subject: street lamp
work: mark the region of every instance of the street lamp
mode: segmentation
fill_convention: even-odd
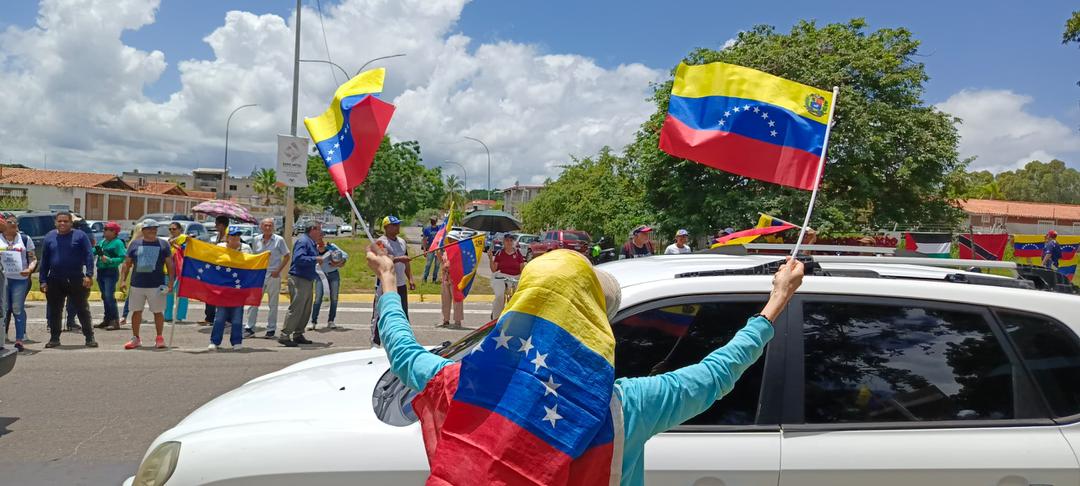
[[[225,142],[225,147],[224,168],[222,178],[222,195],[221,199],[227,199],[227,193],[228,155],[229,129],[232,117],[240,110],[244,108],[258,106],[257,104],[245,104],[234,109],[230,114],[227,120]]]
[[[403,53],[398,53],[400,54],[395,54],[386,56],[378,57],[370,60],[366,62],[357,70],[357,74],[363,71],[365,67],[375,61],[386,59],[407,56]]]
[[[343,74],[346,80],[351,79],[347,71],[341,66],[331,61],[324,60],[310,59],[302,59],[298,61],[302,63],[309,62],[330,64],[340,70]]]
[[[453,164],[458,166],[463,172],[463,189],[467,190],[467,172],[465,168],[462,164],[456,162],[448,161],[444,161],[444,165],[447,164]]]
[[[487,156],[487,195],[489,200],[491,197],[491,183],[490,176],[491,162],[490,151],[487,146],[482,140],[475,138],[466,136],[464,138],[480,143],[485,149]]]

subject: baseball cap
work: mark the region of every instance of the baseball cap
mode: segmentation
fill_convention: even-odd
[[[1056,237],[1058,236],[1055,230],[1049,230],[1047,233],[1047,237]]]
[[[723,233],[728,234],[732,234],[736,232],[736,230],[732,227],[728,227],[723,230]]]
[[[236,226],[230,226],[227,231],[227,235],[232,236],[238,235],[242,235],[243,233],[242,229],[240,227]]]
[[[122,230],[121,229],[120,225],[114,221],[107,221],[104,226],[104,230],[110,230],[118,233]]]
[[[401,223],[400,219],[393,215],[385,216],[382,222],[382,226],[384,227],[388,225],[397,225]]]
[[[153,219],[145,219],[142,223],[142,229],[156,228],[160,226],[160,225],[157,220]]]
[[[676,236],[689,236],[689,234],[687,230],[685,229],[679,229],[676,234]]]
[[[653,229],[647,225],[641,225],[639,226],[634,228],[633,233],[634,234],[644,233],[648,233],[652,231]]]

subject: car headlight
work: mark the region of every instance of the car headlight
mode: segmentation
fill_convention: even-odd
[[[168,441],[159,445],[140,465],[133,484],[137,486],[163,486],[172,475],[176,466],[181,446],[180,442]]]

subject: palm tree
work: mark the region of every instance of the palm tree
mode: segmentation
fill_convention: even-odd
[[[464,185],[461,179],[457,178],[456,175],[451,175],[445,180],[446,190],[446,199],[444,202],[444,206],[449,206],[452,204],[458,208],[462,208],[465,204],[465,200]]]
[[[271,205],[271,196],[276,196],[279,191],[277,186],[276,173],[275,169],[271,168],[261,168],[254,175],[253,188],[256,193],[264,196],[264,205]]]

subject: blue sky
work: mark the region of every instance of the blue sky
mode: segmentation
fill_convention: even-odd
[[[1057,156],[1080,168],[1080,48],[1060,44],[1064,23],[1077,3],[1059,0],[1022,3],[1013,1],[805,2],[756,1],[752,2],[689,1],[664,3],[633,0],[553,1],[497,0],[446,0],[379,2],[364,0],[322,0],[332,52],[338,61],[349,54],[365,58],[420,46],[405,59],[385,64],[402,82],[387,87],[387,96],[396,98],[400,108],[391,133],[420,140],[428,159],[461,160],[471,170],[480,170],[483,162],[476,154],[457,145],[462,135],[490,136],[498,157],[524,164],[495,177],[501,185],[514,180],[525,166],[525,180],[538,181],[555,174],[567,155],[588,155],[603,145],[622,146],[647,112],[648,81],[663,77],[694,47],[718,48],[740,31],[764,23],[784,32],[800,19],[813,19],[822,24],[864,17],[870,29],[905,26],[922,42],[920,59],[927,68],[926,101],[965,119],[960,154],[979,156],[977,165],[994,170],[1012,169],[1025,159]],[[155,11],[152,0],[22,0],[6,0],[0,31],[26,31],[35,25],[39,8],[47,3],[71,9],[112,8],[149,15],[151,20],[92,33],[138,49],[135,61],[113,52],[126,63],[147,61],[142,77],[131,86],[149,101],[142,111],[174,110],[208,140],[186,153],[142,152],[123,163],[154,167],[169,162],[196,166],[220,153],[215,128],[226,115],[214,110],[222,91],[184,85],[180,75],[183,61],[198,61],[206,66],[193,79],[211,79],[249,62],[218,57],[204,38],[214,33],[223,43],[255,57],[259,47],[244,46],[247,35],[259,31],[282,47],[287,31],[259,15],[272,14],[289,20],[294,3],[289,0],[162,0]],[[550,106],[530,106],[528,100],[510,100],[512,76],[489,64],[506,60],[507,70],[522,69],[523,83],[550,84],[544,65],[545,54],[572,55],[586,69],[599,69],[609,98],[591,108],[580,101],[597,99],[579,84],[567,83],[568,99]],[[280,82],[260,105],[262,113],[246,113],[242,122],[259,124],[245,144],[245,129],[236,134],[237,161],[264,165],[272,133],[281,131],[291,71],[279,66]],[[511,122],[497,120],[499,112],[471,112],[457,99],[486,85],[487,95],[519,110],[548,109],[548,121],[507,131],[501,139],[493,133]],[[577,133],[576,142],[548,151],[520,149],[529,132]],[[367,39],[380,25],[401,26],[437,30],[432,39]],[[76,165],[94,166],[132,152],[126,146],[144,150],[146,134],[138,142],[116,141]],[[310,90],[301,102],[305,116],[315,114],[328,87],[300,83]],[[452,124],[456,131],[450,138],[424,127],[434,120]],[[0,43],[0,80],[19,53],[4,52]],[[168,101],[184,88],[195,89],[179,106]],[[251,12],[253,16],[226,19],[226,11]],[[304,0],[306,15],[315,13],[316,0]],[[311,17],[304,17],[305,31],[318,27]],[[355,53],[371,43],[376,53]],[[458,45],[455,33],[467,37],[469,42]],[[350,30],[359,18],[367,27]],[[29,105],[31,97],[12,93]],[[641,69],[619,70],[636,62]],[[41,76],[53,75],[54,69],[42,69]],[[0,148],[0,159],[12,157]],[[74,69],[64,75],[78,79]],[[115,108],[117,99],[103,105]]]

